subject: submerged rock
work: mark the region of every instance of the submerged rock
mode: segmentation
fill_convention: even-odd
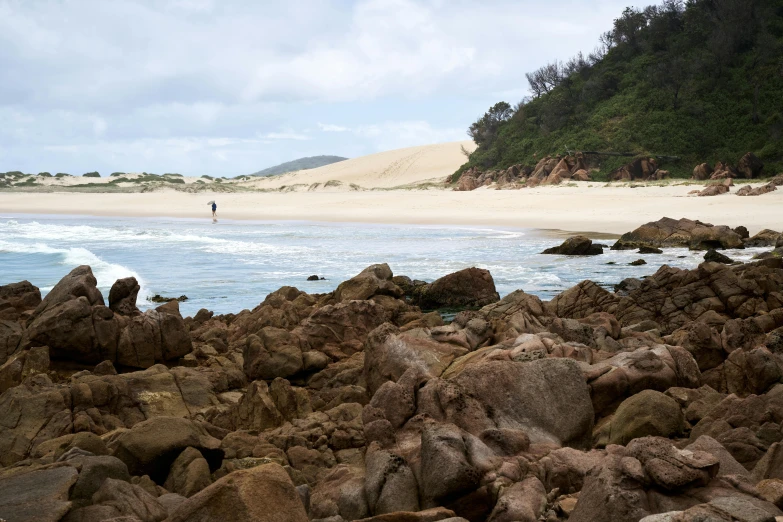
[[[576,256],[589,256],[598,255],[603,253],[603,245],[594,245],[589,238],[582,236],[576,236],[568,239],[558,247],[554,247],[544,250],[541,254],[550,254]]]

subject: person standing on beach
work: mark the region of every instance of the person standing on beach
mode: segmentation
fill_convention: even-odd
[[[216,218],[216,211],[217,207],[215,202],[213,202],[212,205],[212,213],[213,219]]]

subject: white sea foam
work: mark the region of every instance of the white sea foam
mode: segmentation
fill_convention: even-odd
[[[43,243],[25,244],[14,243],[0,239],[0,253],[39,254],[50,255],[59,257],[59,264],[71,269],[81,265],[90,265],[97,282],[98,287],[108,298],[108,291],[117,279],[135,276],[140,286],[138,301],[142,302],[152,295],[147,289],[143,280],[138,273],[131,269],[122,265],[105,261],[87,249],[82,247],[62,248],[51,247]],[[52,287],[43,287],[39,289],[46,294]]]

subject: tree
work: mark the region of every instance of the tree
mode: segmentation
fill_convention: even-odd
[[[492,141],[496,135],[499,125],[512,117],[514,112],[510,105],[506,102],[498,102],[493,106],[480,118],[469,127],[468,134],[478,146],[488,143]]]

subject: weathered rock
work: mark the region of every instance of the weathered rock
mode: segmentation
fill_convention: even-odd
[[[99,456],[85,456],[64,454],[62,459],[79,467],[79,476],[70,493],[70,497],[75,507],[91,505],[93,496],[107,479],[114,479],[129,482],[131,478],[126,465],[118,459],[109,455]]]
[[[17,386],[6,391],[0,397],[0,412],[3,412],[0,424],[0,465],[7,466],[26,458],[31,450],[40,443],[69,433],[73,430],[72,413],[66,399],[46,375],[36,375]]]
[[[735,261],[725,255],[718,252],[714,249],[710,249],[704,256],[704,260],[708,262],[716,262],[724,264],[731,264]]]
[[[136,301],[140,287],[135,277],[130,277],[117,280],[111,287],[109,295],[109,308],[116,313],[123,315],[130,316],[138,314],[139,310],[136,306]]]
[[[546,254],[550,254],[576,256],[584,255],[589,256],[603,254],[603,249],[601,246],[593,244],[592,240],[584,236],[576,236],[569,238],[559,246],[546,249],[541,253]]]
[[[353,300],[366,300],[378,295],[386,295],[394,297],[401,297],[403,294],[402,290],[392,281],[393,273],[387,264],[376,264],[364,269],[361,273],[351,279],[340,284],[334,292],[334,297],[337,302],[343,302]]]
[[[36,308],[27,324],[32,325],[43,313],[57,306],[80,297],[85,297],[88,306],[105,305],[104,300],[100,292],[97,288],[97,281],[93,275],[90,267],[85,264],[74,269],[56,284]]]
[[[98,504],[102,506],[112,508],[115,513],[113,517],[134,517],[143,522],[159,522],[166,518],[167,514],[164,508],[159,503],[157,499],[140,486],[132,484],[122,480],[107,478],[93,496],[92,500],[93,504]]]
[[[745,240],[745,246],[750,247],[774,247],[783,238],[783,234],[769,229],[764,229],[753,236]]]
[[[737,169],[745,178],[750,179],[758,177],[762,170],[764,165],[752,152],[748,152],[740,159],[737,165]]]
[[[41,295],[39,289],[27,281],[0,286],[0,321],[16,321],[23,317],[26,313],[32,312],[41,302]]]
[[[13,321],[0,320],[0,364],[5,363],[10,356],[17,352],[20,348],[23,335],[23,331],[21,326],[17,322]]]
[[[712,175],[713,171],[712,167],[707,163],[703,163],[694,167],[692,179],[697,180],[707,180]]]
[[[210,464],[210,469],[217,469],[223,456],[223,452],[220,448],[220,441],[210,436],[202,426],[191,420],[173,417],[156,417],[135,425],[132,429],[121,432],[109,444],[112,454],[127,464],[132,475],[148,475],[157,483],[162,485],[166,480],[172,464],[182,451],[189,447],[197,448]]]
[[[236,471],[221,479],[179,505],[166,521],[171,522],[206,522],[216,520],[230,520],[238,522],[307,522],[308,518],[298,493],[285,470],[279,464],[266,464],[249,469]]]
[[[48,347],[44,347],[31,348],[30,350],[21,352],[11,358],[0,366],[0,393],[20,384],[30,376],[42,373],[46,373],[49,369],[49,352]]]
[[[686,219],[675,220],[670,218],[663,218],[658,221],[648,223],[631,232],[625,234],[612,246],[613,250],[637,249],[644,246],[661,248],[670,247],[686,247],[697,250],[713,248],[743,248],[742,238],[735,232],[726,226],[716,226]]]
[[[702,197],[718,196],[730,192],[730,187],[725,184],[721,183],[719,184],[715,184],[709,185],[699,192],[698,192],[697,196]]]
[[[611,444],[627,445],[633,439],[649,436],[657,436],[669,438],[679,436],[684,428],[684,418],[680,407],[676,401],[660,392],[652,390],[645,390],[630,397],[622,402],[609,423],[604,426],[599,436],[602,445]]]
[[[365,491],[368,504],[371,513],[377,515],[399,511],[419,511],[420,507],[418,489],[416,478],[405,460],[399,456],[379,448],[375,442],[369,446],[365,459],[366,465],[366,474]]]
[[[735,350],[729,356],[725,364],[724,373],[728,392],[743,397],[753,394],[761,394],[768,390],[771,386],[779,382],[783,374],[779,364],[773,354],[765,347],[759,347],[752,350]]]
[[[492,522],[538,522],[547,503],[546,493],[541,482],[536,477],[531,477],[516,483],[503,491],[488,520]]]
[[[69,492],[73,484],[77,481],[78,473],[76,469],[68,466],[20,473],[0,478],[0,518],[9,522],[58,522],[72,508],[69,499]]]
[[[170,469],[169,474],[164,484],[164,488],[169,491],[186,497],[190,497],[197,493],[212,483],[210,476],[210,469],[209,465],[202,455],[200,451],[190,447],[183,450],[173,463]]]
[[[686,449],[702,451],[710,454],[718,460],[720,464],[718,474],[718,476],[725,476],[732,475],[745,477],[749,477],[750,473],[738,462],[725,447],[713,438],[706,435],[702,435],[698,439],[687,446]]]
[[[425,504],[438,504],[445,500],[453,499],[470,492],[477,488],[481,477],[480,473],[470,461],[468,446],[462,431],[456,426],[448,424],[437,424],[433,423],[425,426],[421,434],[421,491],[427,498]]]
[[[247,377],[252,380],[259,379],[271,380],[277,377],[286,378],[301,372],[304,364],[299,338],[286,330],[273,327],[265,327],[256,335],[247,336],[245,348],[243,352],[244,368]]]
[[[772,183],[768,183],[754,188],[750,185],[746,185],[740,188],[737,192],[737,196],[758,196],[769,193],[773,191],[777,190],[777,186]]]
[[[508,361],[484,361],[466,366],[463,372],[435,387],[439,405],[436,410],[425,411],[435,418],[445,418],[466,431],[478,436],[482,431],[499,426],[525,431],[534,443],[544,442],[575,447],[589,447],[593,422],[593,412],[588,390],[577,364],[570,359],[544,359],[523,363]],[[424,412],[420,404],[419,413]]]
[[[495,287],[494,281],[489,271],[477,268],[469,268],[445,276],[428,285],[414,288],[411,298],[412,303],[424,309],[455,308],[476,308],[495,303],[500,299]]]

